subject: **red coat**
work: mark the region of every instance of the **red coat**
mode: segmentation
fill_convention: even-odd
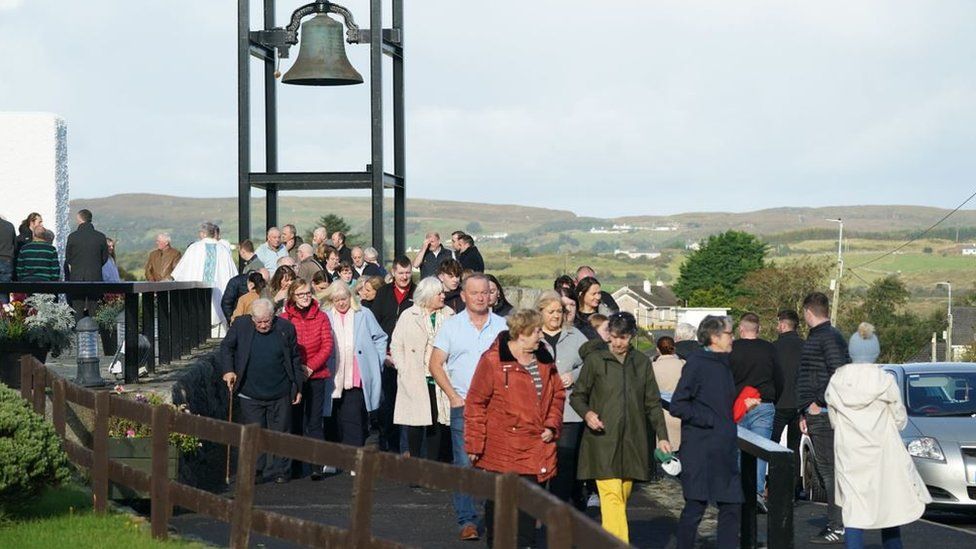
[[[332,353],[333,347],[331,324],[327,315],[316,306],[313,300],[313,305],[305,311],[301,311],[291,304],[287,305],[281,317],[290,321],[296,329],[299,352],[303,363],[314,371],[309,379],[324,379],[330,377],[331,373],[326,365]]]
[[[556,471],[556,441],[561,429],[565,396],[565,392],[552,358],[543,346],[535,354],[542,383],[541,396],[536,390],[532,377],[527,370],[516,361],[508,347],[509,333],[504,330],[482,356],[478,364],[465,400],[465,448],[467,453],[480,456],[473,466],[495,472],[512,472],[522,475],[535,475],[539,483],[552,478]],[[542,442],[541,434],[548,427],[555,435],[551,443]]]

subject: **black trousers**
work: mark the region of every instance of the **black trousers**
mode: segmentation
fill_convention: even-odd
[[[796,409],[790,408],[777,408],[774,417],[773,429],[771,439],[775,442],[779,442],[784,429],[787,430],[787,446],[794,454],[794,494],[802,484],[800,474],[800,454],[799,449],[800,445],[801,435],[799,424],[800,415]]]
[[[381,374],[382,394],[380,405],[377,415],[379,434],[379,450],[397,453],[401,452],[400,443],[400,426],[394,424],[394,410],[397,392],[397,374],[395,368],[383,366]]]
[[[302,388],[302,401],[292,409],[292,434],[308,437],[317,440],[325,440],[324,431],[324,425],[322,413],[326,392],[326,379],[309,379],[304,382]],[[293,476],[300,477],[309,474],[313,468],[310,464],[306,464],[296,461],[292,466]]]
[[[536,520],[530,515],[519,510],[517,525],[518,530],[517,535],[517,547],[521,548],[526,547],[536,547]],[[485,501],[485,511],[486,543],[489,548],[493,547],[494,537],[494,502],[490,499]],[[537,483],[536,477],[531,475],[522,475],[522,478],[530,482]]]
[[[822,479],[827,495],[827,527],[836,530],[843,528],[840,509],[835,502],[834,477],[834,431],[827,416],[828,412],[824,411],[817,415],[806,415],[807,430],[814,448],[817,471]]]
[[[577,479],[577,467],[580,444],[583,431],[583,422],[564,423],[560,437],[557,441],[557,469],[556,474],[549,482],[549,491],[555,496],[581,510],[585,510],[586,503],[584,482]]]
[[[694,549],[697,536],[698,527],[709,502],[703,501],[686,499],[684,508],[680,516],[677,535],[677,549]],[[739,543],[738,539],[741,519],[741,503],[717,503],[718,510],[717,547],[724,549],[738,547]]]
[[[260,427],[275,431],[288,433],[291,426],[292,407],[289,395],[273,400],[262,400],[240,397],[240,406],[243,424],[257,423]],[[271,478],[279,476],[290,477],[291,459],[263,454],[257,459],[257,472],[258,478],[264,477]]]
[[[439,418],[437,410],[435,386],[428,384],[428,390],[432,421],[432,425],[424,426],[399,426],[406,430],[408,449],[412,457],[424,457],[429,460],[451,463],[452,459],[449,447],[445,453],[444,447],[445,441],[450,442],[449,427],[442,425],[438,423]]]
[[[343,390],[342,397],[333,403],[333,413],[335,417],[339,436],[339,442],[350,446],[361,447],[365,446],[369,425],[368,417],[363,390],[359,388]]]

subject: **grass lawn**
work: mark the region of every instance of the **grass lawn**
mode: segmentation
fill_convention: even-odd
[[[28,504],[12,511],[8,517],[11,521],[0,524],[0,548],[45,548],[69,546],[73,549],[96,548],[202,548],[206,545],[178,540],[163,542],[151,539],[148,521],[139,517],[109,512],[104,516],[97,516],[92,512],[90,494],[82,488],[71,485],[49,490]]]

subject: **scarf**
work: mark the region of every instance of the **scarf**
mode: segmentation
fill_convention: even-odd
[[[338,355],[336,362],[337,366],[336,379],[336,390],[333,396],[340,397],[343,390],[363,386],[355,357],[355,337],[354,333],[355,313],[350,310],[343,314],[335,310],[335,316],[338,325],[335,330],[336,340],[335,345]]]

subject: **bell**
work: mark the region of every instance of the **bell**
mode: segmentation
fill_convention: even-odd
[[[329,86],[351,85],[363,83],[363,76],[349,63],[344,46],[344,29],[343,24],[323,14],[319,14],[302,24],[300,34],[300,51],[295,62],[282,79],[283,83],[296,85]]]

